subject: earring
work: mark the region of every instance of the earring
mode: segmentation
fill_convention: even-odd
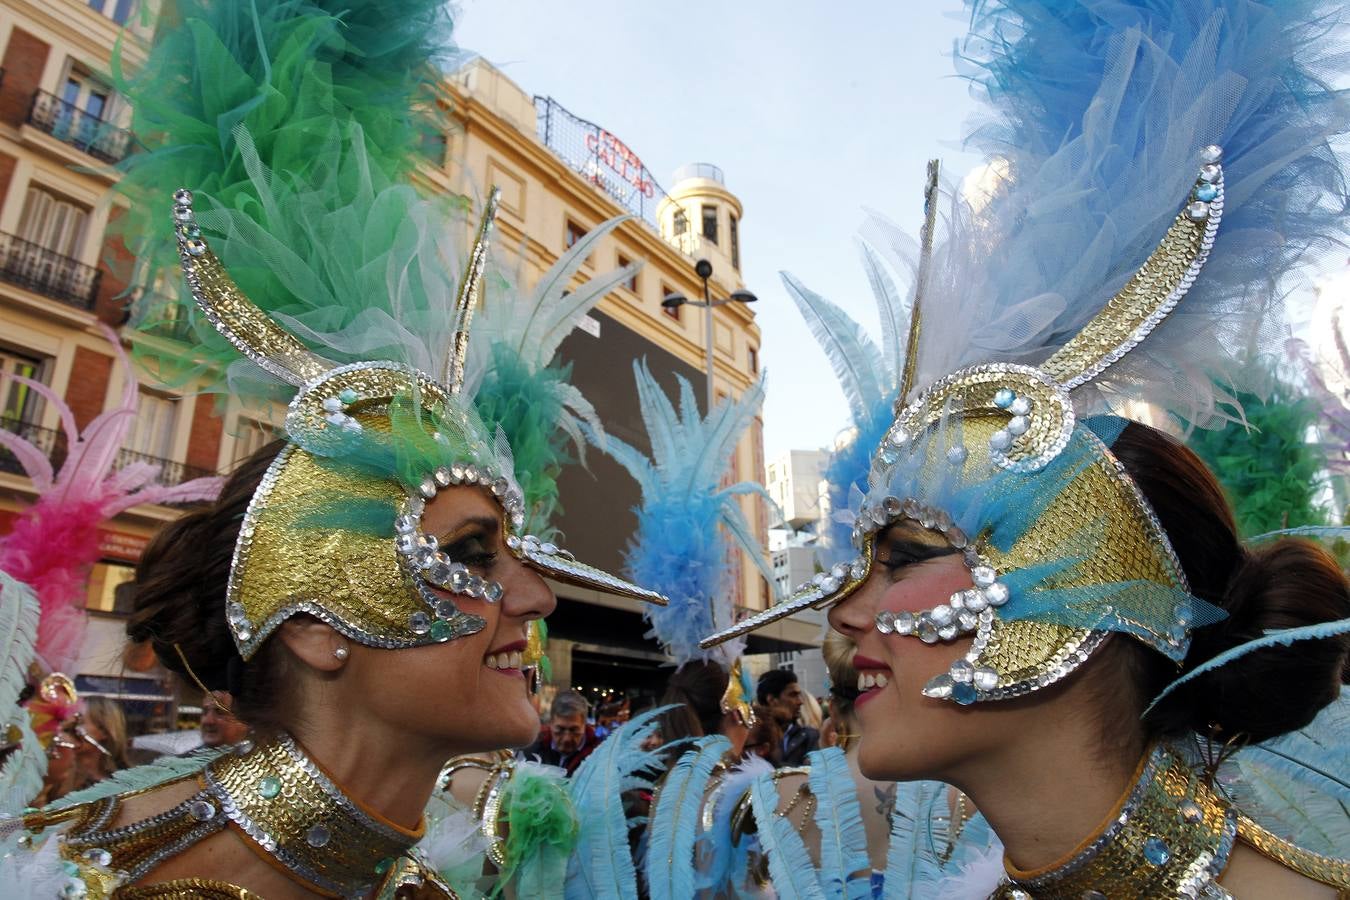
[[[345,644],[334,649],[333,652],[334,657],[341,661],[345,661],[349,655],[349,649]]]

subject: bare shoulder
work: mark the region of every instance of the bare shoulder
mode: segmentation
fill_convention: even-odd
[[[1283,900],[1336,900],[1343,895],[1336,888],[1323,884],[1303,875],[1268,857],[1243,841],[1238,841],[1234,846],[1229,863],[1219,883],[1239,900],[1258,900],[1262,898],[1279,897]]]

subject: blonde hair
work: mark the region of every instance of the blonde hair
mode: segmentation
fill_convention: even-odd
[[[120,704],[110,698],[102,697],[90,697],[85,702],[85,719],[99,727],[106,734],[106,740],[100,742],[108,752],[108,756],[99,755],[99,769],[105,777],[121,769],[130,767],[127,757],[128,738],[125,716]]]

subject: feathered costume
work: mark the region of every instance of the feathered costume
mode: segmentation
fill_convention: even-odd
[[[873,571],[873,537],[893,524],[940,534],[969,568],[972,586],[921,612],[879,612],[877,630],[933,643],[973,637],[971,649],[923,689],[928,697],[969,705],[1022,696],[1067,678],[1114,633],[1142,642],[1177,663],[1185,659],[1193,632],[1221,620],[1226,613],[1194,595],[1154,511],[1109,450],[1127,422],[1113,414],[1135,399],[1198,427],[1237,418],[1239,393],[1259,390],[1266,374],[1245,361],[1282,349],[1282,307],[1303,261],[1346,234],[1346,186],[1333,143],[1348,131],[1350,105],[1325,79],[1336,65],[1343,10],[1326,3],[1213,0],[1182,3],[1017,0],[970,2],[972,26],[959,62],[992,113],[969,137],[990,159],[981,184],[953,195],[931,245],[911,268],[916,272],[904,360],[850,359],[854,366],[899,375],[896,408],[850,501],[853,553],[775,608],[704,639],[708,647],[806,607],[824,608],[851,595]],[[1310,878],[1349,888],[1343,807],[1337,859],[1299,851],[1256,823],[1260,816],[1200,783],[1184,798],[1162,787],[1198,766],[1195,752],[1159,745],[1145,761],[1117,823],[1065,867],[1042,873],[1014,873],[1002,896],[1080,896],[1102,872],[1130,873],[1124,880],[1099,882],[1108,894],[1215,896],[1234,836]],[[1190,690],[1193,675],[1265,646],[1341,637],[1350,620],[1260,635],[1193,670],[1168,690]],[[1350,779],[1314,733],[1289,753],[1306,772],[1329,766],[1336,791]],[[1152,841],[1139,831],[1154,813],[1185,824]]]
[[[215,387],[248,401],[287,400],[283,427],[287,445],[271,464],[243,519],[222,611],[243,666],[285,619],[302,612],[326,622],[350,640],[384,649],[443,643],[479,631],[486,622],[473,608],[503,601],[504,586],[475,574],[422,529],[422,511],[443,489],[475,485],[501,509],[502,551],[549,577],[661,604],[662,596],[581,563],[526,527],[541,526],[571,415],[594,415],[552,362],[553,348],[605,289],[602,285],[561,297],[579,256],[563,258],[526,307],[511,296],[494,297],[541,328],[497,328],[499,347],[483,349],[471,337],[486,271],[497,194],[489,194],[476,228],[449,199],[423,196],[410,183],[424,117],[438,115],[434,98],[450,22],[441,3],[184,3],[167,10],[144,69],[120,84],[136,110],[133,124],[147,149],[128,161],[120,187],[134,201],[126,235],[138,255],[139,284],[150,288],[175,256],[186,280],[184,291],[137,312],[152,336],[160,316],[194,321],[195,347],[146,337],[146,354],[166,380]],[[274,739],[128,773],[120,780],[24,819],[20,856],[35,865],[54,857],[71,879],[68,889],[100,898],[141,879],[166,858],[228,827],[250,848],[307,888],[332,895],[454,895],[434,863],[408,851],[435,820],[431,840],[450,876],[472,868],[478,827],[434,797],[418,830],[402,829],[366,813],[284,732]],[[510,844],[551,832],[556,838],[534,840],[510,873],[527,888],[556,873],[570,842],[554,808],[538,808],[521,789]],[[127,787],[195,780],[198,793],[162,815],[109,830]],[[530,465],[554,455],[541,471],[520,471],[510,442],[531,448]],[[541,415],[522,417],[508,407],[518,393],[544,404]],[[191,674],[211,681],[230,677],[228,669]],[[156,886],[168,891],[207,889],[184,883]]]

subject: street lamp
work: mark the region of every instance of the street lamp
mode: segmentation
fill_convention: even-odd
[[[741,289],[732,292],[727,299],[713,300],[710,295],[709,280],[713,272],[712,264],[706,259],[699,259],[695,266],[695,271],[702,281],[703,301],[691,300],[678,293],[667,294],[661,302],[662,308],[675,309],[682,305],[689,305],[705,309],[707,397],[705,415],[710,414],[715,401],[714,386],[714,336],[713,309],[731,303],[749,303],[757,301],[757,297],[750,291]]]

